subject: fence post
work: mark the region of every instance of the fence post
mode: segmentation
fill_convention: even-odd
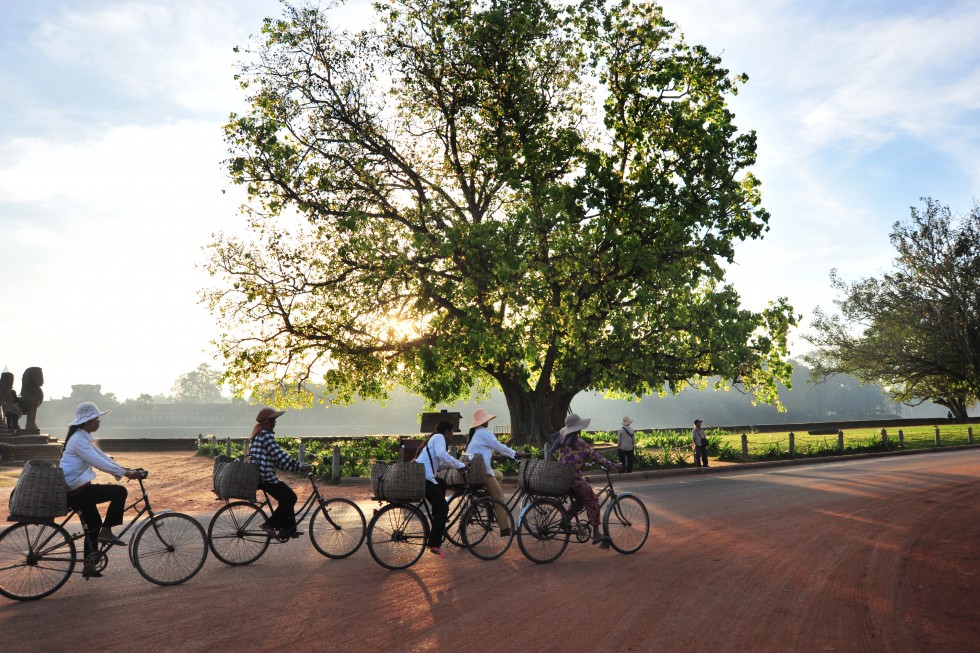
[[[748,453],[748,449],[747,434],[741,434],[742,450],[742,458],[743,462],[748,462],[749,458]]]
[[[972,445],[974,442],[972,426],[968,427],[968,443]]]
[[[884,427],[881,430],[881,440],[882,446],[886,451],[888,447],[888,438],[887,431]]]
[[[898,430],[899,445],[900,449],[904,450],[905,446],[905,440],[904,433],[902,429]]]
[[[250,455],[250,452],[252,440],[249,438],[243,438],[243,446],[244,456],[247,457]]]
[[[788,436],[789,438],[789,454],[791,458],[796,458],[795,440],[795,434],[791,431]]]
[[[227,456],[231,457],[232,453],[231,437],[227,437],[226,440],[225,447],[225,451]]]
[[[304,443],[302,438],[299,439],[297,459],[300,464],[305,464],[305,448]]]
[[[844,452],[844,435],[842,430],[838,430],[838,452],[842,455]]]
[[[202,448],[203,444],[203,434],[199,433],[197,441],[197,446],[199,450]]]
[[[334,445],[333,450],[331,480],[335,483],[339,483],[341,476],[341,462],[340,449],[339,445]]]
[[[937,424],[935,428],[935,443],[937,447],[941,446],[941,442],[940,429]]]

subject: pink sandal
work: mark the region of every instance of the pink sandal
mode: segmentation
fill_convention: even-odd
[[[446,554],[445,553],[440,547],[428,547],[429,551],[434,554],[440,557],[440,558],[444,558]]]

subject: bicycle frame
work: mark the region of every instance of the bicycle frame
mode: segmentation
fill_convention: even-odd
[[[312,469],[307,475],[313,489],[312,493],[307,496],[300,508],[294,511],[296,523],[302,522],[314,508],[314,506],[318,506],[323,502],[323,498],[315,479]],[[271,502],[270,495],[262,488],[263,500],[259,502],[255,502],[259,507],[268,509],[270,515],[274,509]],[[324,516],[330,525],[334,527],[338,526],[333,520],[328,512],[324,511]],[[285,542],[290,540],[273,537],[272,540],[280,542]]]

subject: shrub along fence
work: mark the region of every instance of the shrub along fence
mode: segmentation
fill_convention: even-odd
[[[720,429],[708,430],[709,456],[732,463],[813,457],[835,456],[878,451],[933,449],[939,447],[974,444],[973,426],[951,424],[942,426],[917,426],[894,430],[867,428],[839,431],[835,434],[785,433],[734,433]],[[315,465],[316,476],[326,481],[339,482],[341,477],[369,477],[372,463],[404,459],[405,445],[418,440],[397,436],[378,435],[341,438],[275,438],[281,447],[298,460]],[[676,430],[637,431],[636,470],[680,468],[694,465],[689,432]],[[239,457],[247,453],[249,438],[235,439],[201,435],[197,442],[198,454],[213,457],[220,454]],[[589,433],[586,437],[607,457],[616,461],[615,431]],[[502,458],[493,464],[506,475],[517,474],[517,461]],[[542,452],[533,446],[523,445],[516,448],[537,458]],[[510,437],[506,434],[497,435],[505,443]]]

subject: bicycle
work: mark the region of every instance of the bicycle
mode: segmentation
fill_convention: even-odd
[[[538,497],[522,511],[518,524],[517,536],[519,548],[529,560],[541,564],[552,562],[564,552],[572,535],[578,543],[583,543],[592,539],[592,527],[587,520],[579,519],[584,507],[571,516],[564,506],[564,499],[571,499],[567,493],[562,497]],[[630,554],[639,550],[648,538],[649,530],[649,514],[643,502],[633,494],[627,492],[616,494],[608,468],[606,471],[607,484],[596,494],[600,501],[600,511],[604,510],[602,521],[602,530],[612,547],[619,553]]]
[[[273,509],[269,495],[263,489],[263,500],[258,503],[246,500],[232,501],[216,512],[208,525],[207,536],[208,545],[212,552],[221,562],[233,566],[240,566],[252,563],[263,555],[272,541],[283,543],[290,541],[292,536],[279,534],[274,535],[262,529]],[[308,528],[311,542],[319,553],[331,559],[342,559],[350,556],[359,549],[365,538],[365,517],[355,502],[344,498],[323,499],[312,470],[307,473],[313,490],[296,513],[296,523],[302,522],[312,510]]]
[[[466,523],[460,519],[480,498],[490,497],[484,485],[466,485],[454,487],[461,487],[461,491],[456,491],[448,500],[449,508],[445,534],[448,541],[459,548],[465,548],[467,544],[463,541],[462,532],[458,527],[460,523]],[[530,502],[530,497],[519,487],[503,504],[508,512],[513,515],[515,509],[519,504],[522,508]],[[492,557],[482,559],[495,559],[504,553],[511,546],[509,542],[507,547]],[[471,550],[478,557],[483,557],[477,551]]]
[[[84,522],[77,510],[71,510],[59,524],[53,518],[29,519],[11,515],[8,520],[16,523],[0,533],[0,594],[14,600],[37,600],[52,594],[65,584],[79,561],[83,566],[82,575],[88,580],[88,569],[101,573],[108,564],[108,550],[115,545],[90,539],[92,553],[77,558],[75,542],[87,536]],[[167,510],[158,512],[153,511],[143,480],[148,477],[148,471],[138,469],[141,473],[137,478],[142,495],[125,508],[126,512],[135,509],[136,513],[118,536],[122,537],[132,529],[133,534],[128,546],[129,561],[146,580],[162,586],[176,585],[189,580],[203,567],[208,553],[203,526],[188,515]],[[69,533],[64,526],[76,515],[83,529],[81,533]]]
[[[368,526],[367,539],[369,551],[377,563],[386,568],[395,570],[409,567],[419,560],[423,554],[429,537],[432,516],[426,501],[422,499],[416,502],[394,501],[375,511]],[[451,542],[468,550],[479,559],[490,560],[498,558],[509,549],[514,537],[514,522],[510,511],[503,502],[478,491],[466,481],[466,470],[461,470],[464,484],[455,506],[458,539],[450,538]],[[502,526],[497,517],[498,508],[506,514],[507,526]],[[447,536],[450,529],[450,523],[447,519]]]

